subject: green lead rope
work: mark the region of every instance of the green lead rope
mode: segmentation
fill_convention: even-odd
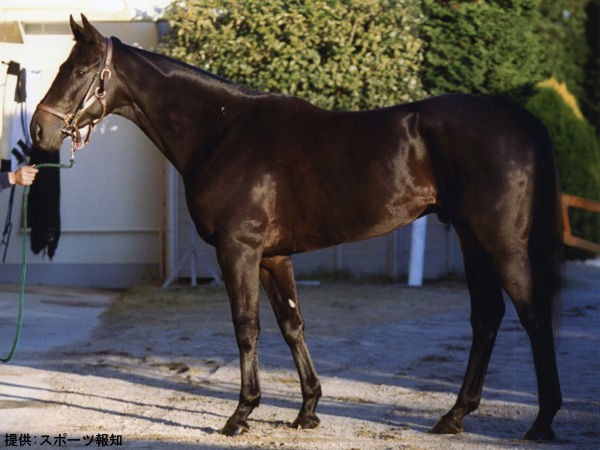
[[[21,274],[17,323],[14,337],[11,349],[6,357],[0,357],[0,362],[5,363],[9,362],[12,358],[18,344],[22,322],[25,288],[25,284],[27,268],[27,232],[28,226],[27,219],[28,199],[30,188],[30,186],[25,186],[24,191],[23,198],[22,221],[23,225],[22,229],[23,233],[22,248]],[[35,166],[39,169],[48,168],[69,169],[73,167],[75,161],[72,156],[68,164],[52,163],[43,163]]]

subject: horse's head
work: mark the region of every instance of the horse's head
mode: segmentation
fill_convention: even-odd
[[[82,14],[82,26],[78,25],[71,15],[70,24],[75,40],[75,44],[69,56],[61,66],[58,73],[49,90],[38,106],[32,118],[30,129],[34,144],[41,149],[53,151],[58,150],[65,137],[70,136],[75,150],[84,144],[79,129],[89,125],[87,141],[91,130],[107,113],[107,100],[108,96],[107,85],[111,75],[110,68],[112,52],[112,41],[101,35]]]

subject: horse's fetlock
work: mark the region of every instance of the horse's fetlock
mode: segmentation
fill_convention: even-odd
[[[257,408],[260,404],[261,398],[261,394],[260,392],[257,394],[253,395],[248,398],[245,399],[246,404],[250,407],[253,408]]]
[[[322,396],[322,390],[320,382],[317,381],[317,383],[313,391],[313,395],[318,399],[320,399]]]
[[[468,414],[477,410],[480,404],[480,403],[479,399],[478,401],[472,401],[468,402],[465,409],[466,409],[466,414]]]

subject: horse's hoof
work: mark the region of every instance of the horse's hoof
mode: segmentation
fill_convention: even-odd
[[[295,421],[291,425],[291,427],[297,429],[313,429],[318,427],[320,423],[320,419],[316,415],[312,414],[307,416],[298,416]]]
[[[233,421],[230,419],[221,430],[221,434],[233,437],[241,435],[249,430],[249,426],[246,421]]]
[[[553,440],[557,437],[554,432],[550,426],[542,427],[534,425],[524,436],[524,440],[540,442],[543,441],[549,441]]]
[[[462,424],[454,419],[444,416],[434,425],[430,431],[430,433],[437,434],[457,434],[462,432],[463,428]]]

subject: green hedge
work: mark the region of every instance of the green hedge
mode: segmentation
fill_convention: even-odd
[[[427,17],[422,29],[426,47],[422,76],[425,89],[432,94],[451,92],[467,92],[488,95],[501,95],[515,99],[521,98],[536,83],[550,75],[543,63],[543,46],[538,34],[541,18],[538,0],[521,0],[453,1],[423,0],[424,13]]]
[[[594,200],[600,201],[600,144],[595,134],[594,128],[584,120],[577,118],[574,112],[567,105],[556,90],[549,88],[537,88],[534,93],[525,104],[526,108],[540,118],[548,128],[554,142],[562,192],[580,196]],[[570,208],[570,219],[573,234],[595,242],[600,243],[600,216],[596,213],[590,213],[580,210]],[[567,255],[573,257],[581,257],[588,255],[584,252],[569,249]]]
[[[166,15],[171,27],[170,31],[163,39],[163,48],[167,54],[258,90],[277,92],[299,96],[325,108],[351,110],[392,105],[425,96],[419,79],[422,57],[422,42],[417,35],[422,16],[419,0],[352,0],[342,1],[320,0],[304,1],[292,0],[230,1],[224,0],[174,1]]]

